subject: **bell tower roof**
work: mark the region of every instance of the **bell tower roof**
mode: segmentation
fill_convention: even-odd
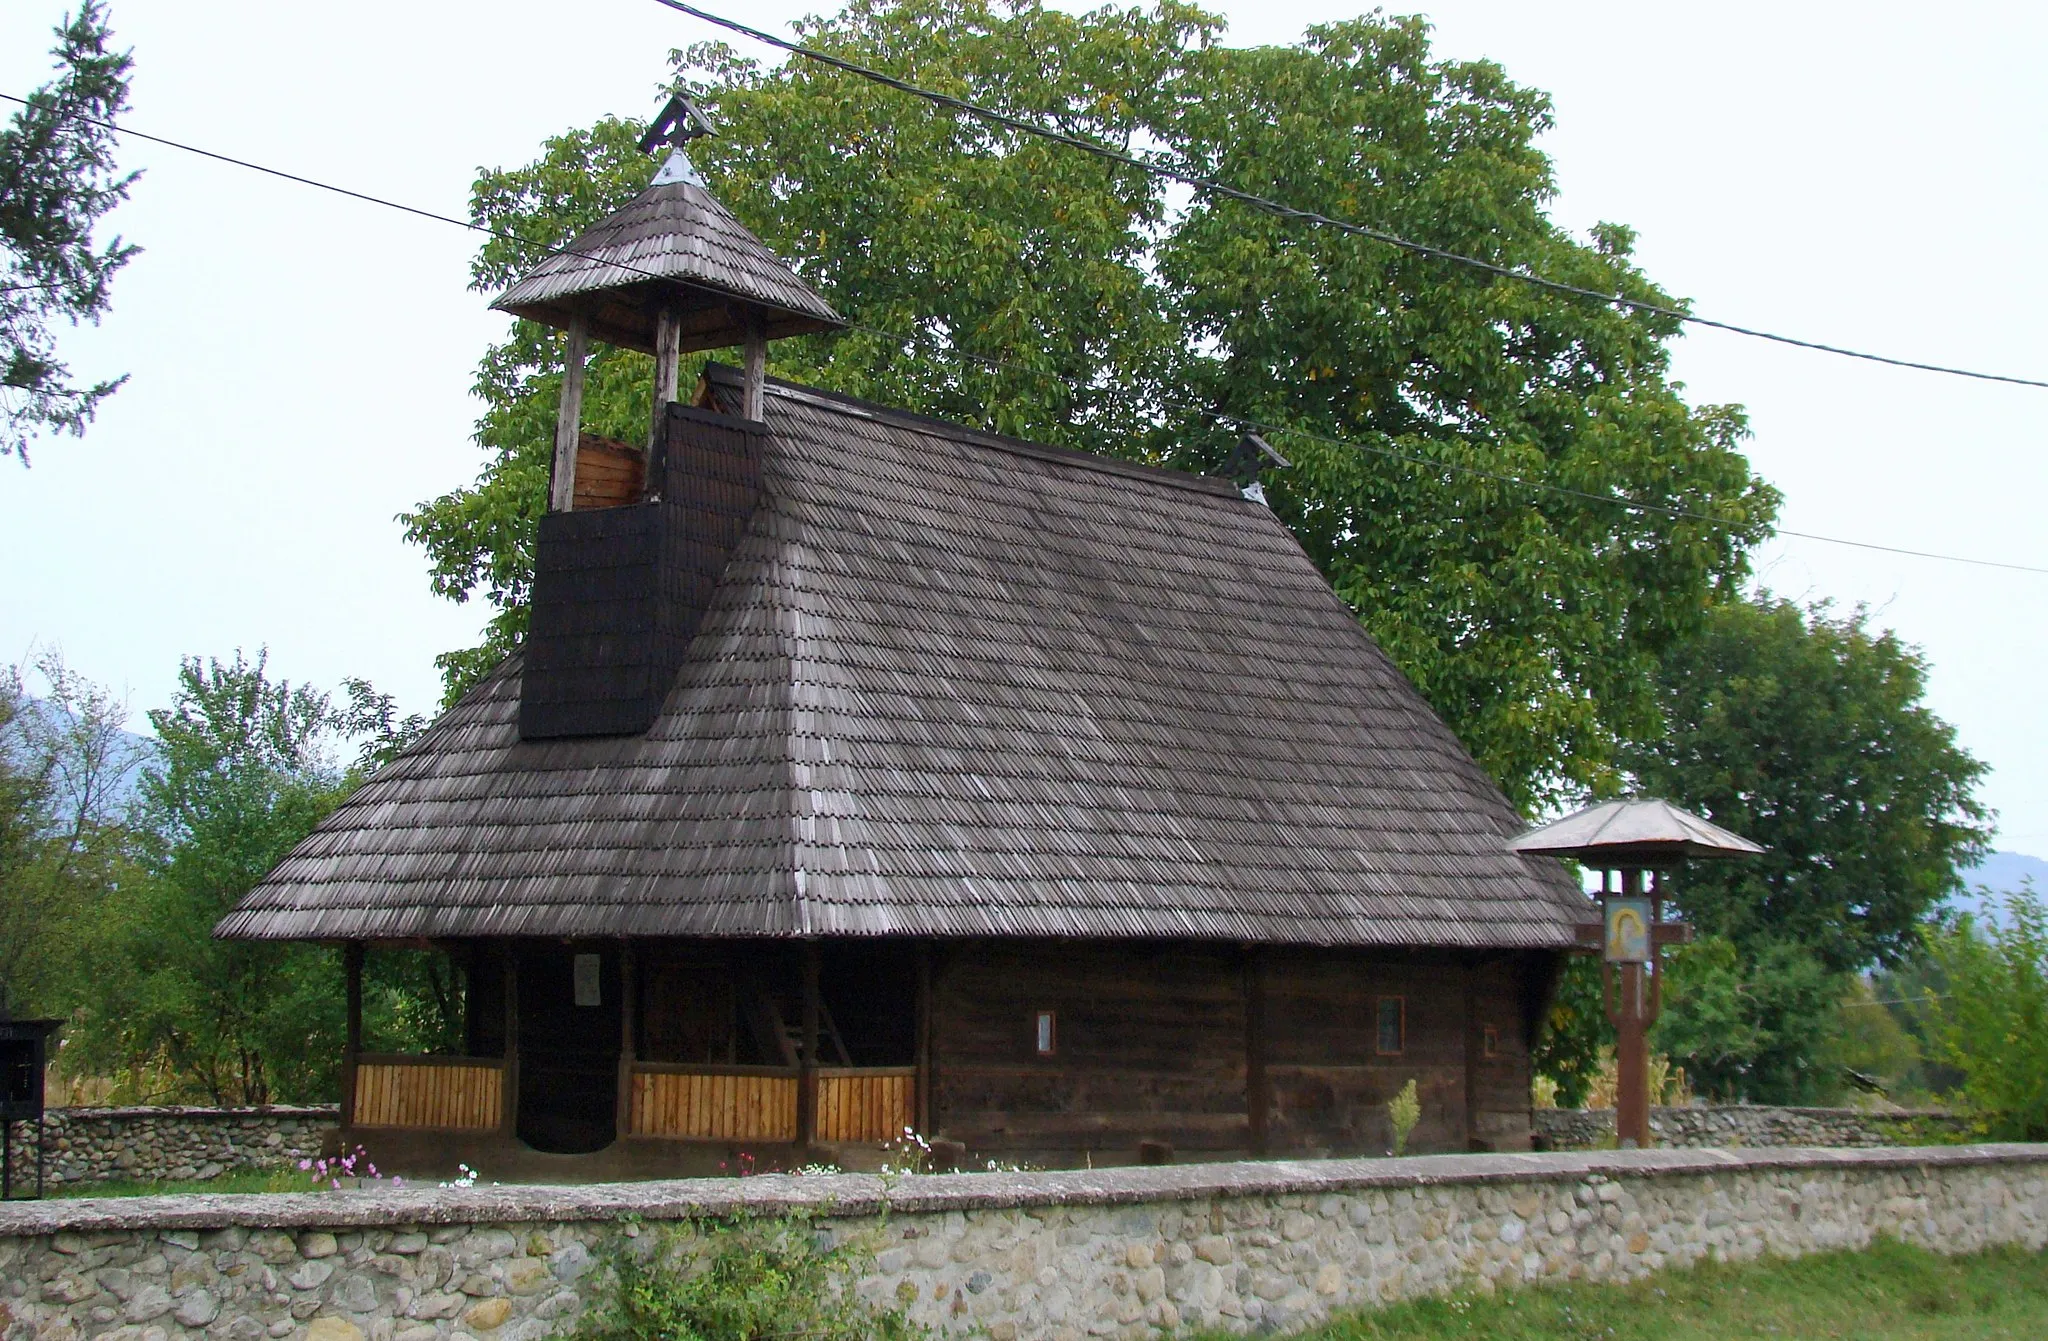
[[[840,328],[845,324],[832,307],[712,195],[686,155],[682,144],[709,132],[709,124],[685,95],[675,96],[641,142],[644,150],[670,145],[668,158],[645,191],[533,268],[494,302],[493,308],[560,329],[582,316],[591,338],[654,354],[658,319],[665,309],[680,324],[678,353],[743,344],[753,330],[770,339]]]

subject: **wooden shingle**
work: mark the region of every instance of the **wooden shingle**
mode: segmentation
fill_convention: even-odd
[[[1523,827],[1513,808],[1344,606],[1274,514],[1225,482],[1007,440],[787,384],[769,387],[758,499],[650,728],[637,736],[520,740],[521,661],[513,656],[311,834],[217,928],[224,937],[316,939],[484,936],[863,936],[1182,938],[1311,945],[1569,947],[1587,900],[1553,860],[1512,856],[1503,844]],[[737,379],[717,368],[713,390],[730,409]]]

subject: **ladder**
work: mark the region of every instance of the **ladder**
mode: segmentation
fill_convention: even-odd
[[[749,1024],[763,1050],[773,1055],[779,1054],[785,1066],[794,1068],[802,1065],[802,1031],[800,1022],[787,1021],[775,996],[756,983],[748,994]],[[837,1065],[851,1067],[851,1059],[828,1006],[821,998],[819,1005],[819,1035],[820,1053],[837,1058]]]

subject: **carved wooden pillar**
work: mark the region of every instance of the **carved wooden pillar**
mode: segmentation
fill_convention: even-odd
[[[519,1084],[518,989],[516,951],[511,943],[505,943],[503,958],[504,1051],[502,1107],[503,1133],[509,1137],[516,1136]]]
[[[816,939],[803,942],[800,1075],[798,1125],[798,1143],[807,1149],[815,1144],[817,1136],[819,1028],[820,1022],[820,948]]]
[[[345,983],[345,1034],[342,1085],[342,1127],[347,1130],[355,1125],[358,1060],[362,1047],[362,976],[365,950],[362,942],[349,942],[342,948]]]
[[[617,1079],[616,1116],[616,1136],[622,1140],[632,1133],[633,1072],[636,1054],[635,1045],[636,988],[634,946],[632,941],[626,940],[621,943],[619,985],[621,1009],[621,1032]]]
[[[563,381],[559,405],[551,479],[550,508],[564,513],[573,509],[578,445],[580,438],[580,412],[584,394],[588,339],[587,319],[579,314],[570,319],[567,331]]]
[[[1272,1096],[1267,1067],[1267,959],[1263,947],[1250,947],[1244,967],[1246,1096],[1249,1141],[1253,1155],[1269,1154]]]

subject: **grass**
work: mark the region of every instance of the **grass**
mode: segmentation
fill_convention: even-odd
[[[115,1180],[46,1186],[47,1195],[53,1198],[124,1197],[187,1194],[258,1193],[300,1192],[315,1190],[308,1173],[293,1170],[232,1170],[205,1181],[189,1180],[183,1181]],[[32,1172],[28,1190],[33,1191]]]
[[[1845,1341],[1954,1341],[2048,1337],[2048,1255],[2002,1248],[1968,1256],[1947,1257],[1886,1240],[1867,1250],[1666,1272],[1628,1285],[1574,1284],[1529,1287],[1489,1297],[1469,1294],[1409,1302],[1346,1317],[1303,1335],[1303,1341],[1416,1341],[1466,1337],[1492,1341],[1550,1341],[1554,1338],[1610,1338],[1614,1341],[1677,1341],[1681,1338],[1839,1338]]]

